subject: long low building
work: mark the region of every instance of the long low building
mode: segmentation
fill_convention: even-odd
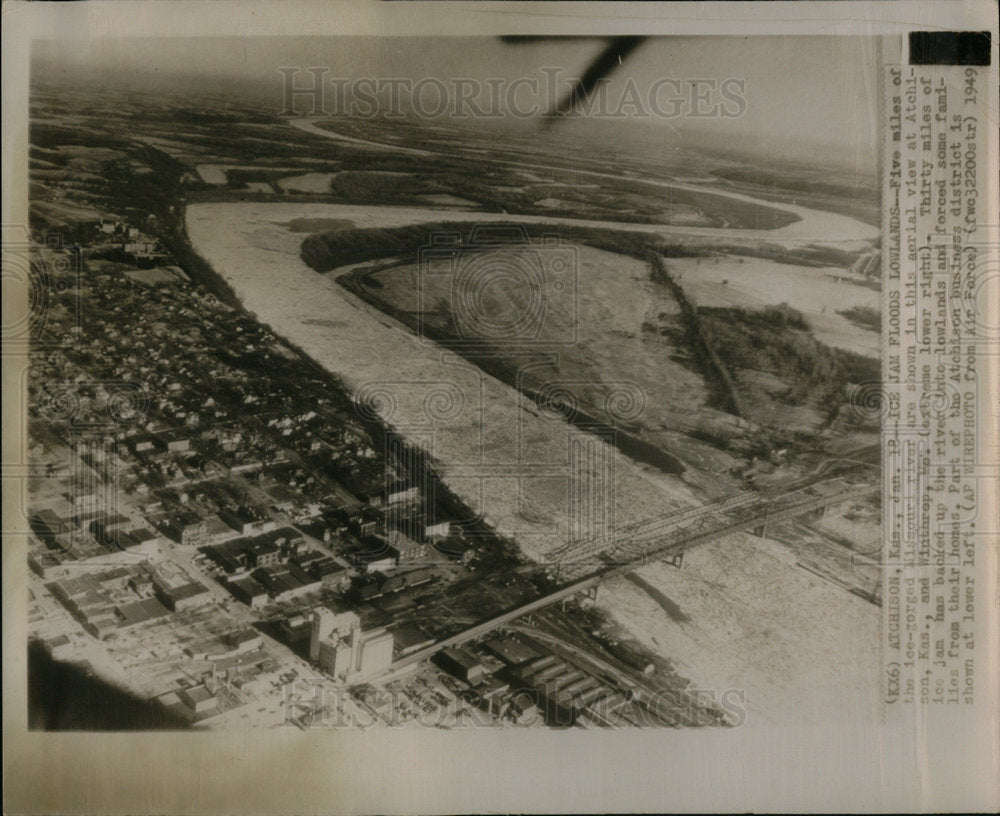
[[[163,602],[165,606],[173,612],[181,611],[201,605],[211,599],[208,589],[203,585],[195,581],[191,581],[175,586],[166,586],[155,581],[154,582],[156,596]]]

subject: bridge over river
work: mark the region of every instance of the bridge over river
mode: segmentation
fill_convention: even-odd
[[[384,679],[433,656],[439,651],[474,640],[543,608],[580,594],[595,592],[598,585],[615,575],[627,572],[657,559],[664,559],[679,567],[685,552],[696,546],[747,530],[765,530],[768,524],[790,519],[847,501],[859,499],[881,491],[881,484],[852,484],[839,478],[769,495],[744,493],[696,508],[651,519],[632,525],[613,536],[605,536],[569,544],[550,555],[554,566],[578,570],[582,566],[603,560],[604,565],[567,583],[551,592],[437,642],[396,661],[383,673],[368,679]]]

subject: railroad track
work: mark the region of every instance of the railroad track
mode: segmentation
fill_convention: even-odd
[[[881,490],[881,485],[848,486],[840,491],[814,495],[821,485],[832,487],[842,480],[828,480],[782,495],[777,501],[767,502],[755,512],[738,519],[730,519],[724,524],[697,531],[682,530],[680,534],[665,533],[665,540],[645,540],[631,549],[621,549],[622,560],[602,566],[541,597],[528,602],[446,638],[396,661],[386,670],[368,679],[372,680],[383,679],[431,657],[439,651],[477,639],[516,620],[560,601],[588,591],[612,577],[658,559],[674,558],[695,546],[768,523],[781,521],[828,506],[870,495]],[[672,515],[643,524],[649,524],[651,531],[660,529]],[[719,512],[716,503],[710,506],[714,514]],[[789,496],[799,496],[797,501],[788,502]],[[731,507],[742,505],[737,501]]]

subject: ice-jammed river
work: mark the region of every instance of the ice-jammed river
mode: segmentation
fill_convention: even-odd
[[[682,479],[631,461],[609,445],[544,412],[513,389],[483,373],[461,357],[419,337],[343,289],[329,276],[317,275],[299,256],[303,222],[321,231],[325,220],[365,227],[395,226],[429,220],[496,220],[496,215],[398,207],[358,207],[332,204],[243,202],[191,204],[186,213],[187,232],[195,249],[234,290],[245,308],[340,378],[393,428],[427,450],[441,464],[444,481],[471,507],[484,514],[499,532],[514,537],[528,555],[537,558],[569,538],[601,530],[611,517],[622,524],[661,514],[698,501]],[[695,686],[719,694],[730,688],[745,694],[750,724],[828,722],[832,718],[874,717],[878,685],[869,668],[877,665],[878,609],[795,566],[795,558],[780,544],[741,534],[690,552],[681,571],[656,563],[640,570],[642,577],[675,602],[689,621],[676,623],[642,588],[624,578],[608,582],[600,602],[640,640],[674,661]],[[633,407],[624,391],[614,403],[626,415]]]

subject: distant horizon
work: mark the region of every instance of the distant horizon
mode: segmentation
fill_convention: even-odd
[[[93,83],[126,91],[174,94],[182,97],[240,95],[233,103],[272,106],[280,113],[285,79],[277,69],[297,67],[296,88],[311,81],[308,68],[325,68],[324,79],[362,77],[452,80],[514,82],[523,77],[542,83],[545,71],[559,70],[561,81],[581,74],[602,42],[572,39],[512,45],[494,38],[394,37],[392,49],[382,37],[261,37],[249,38],[120,39],[103,42],[100,49],[65,41],[41,40],[33,42],[32,78],[47,82]],[[877,37],[714,38],[706,49],[707,38],[680,37],[648,40],[612,74],[606,88],[612,99],[621,99],[628,81],[643,90],[662,80],[720,82],[728,78],[745,83],[746,110],[733,118],[623,118],[612,123],[647,126],[629,129],[636,139],[649,135],[656,126],[674,134],[681,144],[696,139],[703,147],[782,155],[800,162],[825,152],[824,162],[849,168],[859,175],[874,174],[877,163],[876,137]],[[551,133],[578,134],[580,118],[556,122]],[[529,133],[514,116],[505,116],[503,127]],[[444,117],[437,121],[466,130],[471,121]],[[472,120],[492,131],[494,119]]]

